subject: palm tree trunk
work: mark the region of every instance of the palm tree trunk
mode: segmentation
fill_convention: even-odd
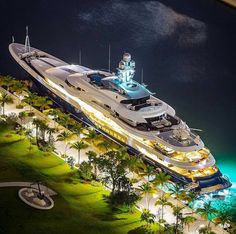
[[[146,199],[147,209],[149,209],[149,205],[148,196],[146,193],[145,197],[146,195]]]
[[[66,142],[65,148],[64,155],[66,155],[67,149],[67,144]]]
[[[162,219],[163,221],[164,213],[164,206],[162,204]]]
[[[208,226],[208,230],[209,229],[211,221],[212,220],[209,220],[208,224],[207,228]]]
[[[78,150],[78,164],[80,164],[80,150]]]
[[[97,178],[97,167],[98,166],[94,165],[94,169],[95,177],[95,181]]]
[[[4,117],[5,114],[5,103],[3,103],[2,106],[2,111]]]
[[[38,140],[38,136],[39,132],[38,131],[38,126],[36,126],[36,139],[37,147],[39,145]]]

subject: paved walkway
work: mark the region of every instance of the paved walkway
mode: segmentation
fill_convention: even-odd
[[[38,189],[37,183],[36,185],[34,182],[0,182],[0,188],[5,187],[31,187],[37,189]],[[51,189],[45,186],[40,184],[40,188],[43,192],[44,190],[45,195],[53,196],[57,195],[57,193]]]
[[[192,214],[197,219],[194,223],[190,225],[189,230],[187,226],[184,227],[184,234],[194,234],[198,233],[197,229],[198,230],[200,226],[208,224],[208,220],[204,219],[201,215],[194,213],[192,209],[182,203],[182,202],[177,200],[170,196],[169,200],[172,204],[177,205],[177,203],[179,207],[184,207],[183,212],[185,214]],[[143,208],[149,208],[152,213],[158,216],[160,212],[160,206],[155,206],[155,201],[162,195],[162,191],[158,189],[156,194],[148,196],[149,203],[149,207],[146,204],[146,199],[144,198],[137,204],[141,211]],[[12,104],[6,105],[5,110],[5,114],[15,113],[17,114],[22,111],[29,110],[29,105],[27,105],[22,109],[16,109],[15,105],[20,102],[16,96],[8,93],[14,97],[14,103]],[[164,207],[164,219],[170,224],[175,223],[175,218],[172,208],[167,206],[168,207]],[[58,126],[58,124],[45,115],[34,108],[31,108],[35,114],[35,116],[47,121],[50,127]],[[59,156],[65,152],[66,142],[55,142],[55,146],[56,150],[55,150]],[[88,156],[84,153],[90,150],[97,151],[94,147],[90,146],[85,150],[82,150],[80,155],[81,161],[88,161]],[[217,226],[213,223],[211,223],[212,230],[217,233],[223,234],[227,234],[229,232],[224,231],[221,227]],[[71,149],[68,147],[66,154],[75,158],[77,163],[78,153],[75,149]],[[24,124],[24,125],[34,129],[34,127],[29,119],[29,122]],[[63,127],[59,125],[59,129],[62,131],[68,130]],[[139,183],[147,182],[144,177]],[[56,140],[59,133],[53,135]],[[2,89],[0,86],[0,92]],[[68,143],[74,143],[72,141]],[[16,183],[21,183],[20,181]],[[99,153],[101,152],[96,152]]]

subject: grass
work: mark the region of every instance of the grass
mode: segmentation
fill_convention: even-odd
[[[58,195],[54,197],[55,205],[53,209],[48,211],[42,211],[36,210],[24,204],[17,196],[18,188],[0,188],[0,233],[21,233],[28,234],[35,233],[39,234],[41,233],[58,234],[62,233],[91,234],[122,234],[126,233],[144,224],[140,222],[140,214],[137,210],[133,213],[120,213],[111,209],[108,204],[104,201],[103,197],[109,193],[101,186],[94,186],[82,182],[79,178],[76,169],[71,170],[70,168],[63,160],[52,154],[46,155],[34,146],[29,151],[29,141],[25,138],[14,133],[8,126],[0,125],[0,181],[31,181],[40,180],[58,193]]]

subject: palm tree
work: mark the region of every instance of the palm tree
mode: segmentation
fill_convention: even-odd
[[[70,166],[72,170],[75,164],[75,159],[71,156],[67,158],[66,161],[69,166],[70,164]]]
[[[28,104],[30,108],[30,112],[32,112],[32,107],[34,103],[34,102],[38,97],[39,96],[35,93],[28,92],[27,96],[24,96],[23,100],[22,101]]]
[[[97,153],[94,151],[90,151],[86,152],[86,154],[88,157],[90,163],[93,164],[94,170],[95,179],[97,179],[97,162],[98,158],[97,157]]]
[[[19,95],[20,95],[24,92],[29,90],[28,89],[25,83],[19,80],[13,80],[12,84],[9,88],[10,92],[15,93]]]
[[[155,203],[155,207],[156,205],[160,205],[161,207],[161,218],[163,221],[164,213],[164,207],[167,206],[171,206],[172,208],[172,203],[168,201],[168,200],[167,196],[162,195]]]
[[[213,232],[211,228],[212,227],[202,227],[204,228],[200,228],[198,231],[199,234],[218,234],[214,232]]]
[[[221,225],[223,227],[222,229],[222,233],[224,228],[225,230],[225,227],[227,230],[227,224],[230,224],[231,222],[232,217],[230,215],[227,211],[223,211],[219,212],[217,217],[214,220],[215,223]]]
[[[73,144],[72,144],[70,148],[76,149],[78,153],[78,164],[80,164],[80,153],[82,149],[86,149],[88,146],[89,145],[83,142],[85,141],[81,140],[77,142]]]
[[[51,116],[54,121],[54,128],[57,128],[58,123],[57,123],[62,113],[60,109],[56,108],[54,108],[49,110],[45,113],[49,116]]]
[[[58,123],[62,125],[66,128],[70,127],[68,126],[70,125],[74,125],[75,123],[75,122],[70,116],[70,114],[68,114],[61,112],[58,119]]]
[[[15,79],[14,77],[8,75],[6,76],[1,76],[1,85],[6,87],[7,89],[8,92],[9,90],[9,89],[12,85]]]
[[[133,156],[132,155],[128,161],[128,167],[130,171],[131,171],[133,175],[133,180],[136,172],[137,176],[138,175],[145,170],[145,164],[144,164],[142,159],[134,155]]]
[[[41,134],[43,141],[45,141],[45,133],[47,129],[47,125],[45,121],[41,119],[36,118],[34,119],[33,120],[33,125],[35,125],[36,129],[36,140],[38,147],[39,145],[39,140]]]
[[[190,203],[194,204],[195,200],[198,198],[199,194],[198,192],[190,191],[189,190],[186,194],[185,200],[189,203],[187,204],[188,206],[192,204]],[[191,212],[193,215],[194,211],[194,206],[191,206],[192,210],[191,208],[192,212]]]
[[[2,114],[4,117],[5,113],[5,104],[9,104],[14,102],[13,101],[12,97],[5,93],[4,92],[1,96],[0,94],[0,104],[2,108]]]
[[[183,197],[187,197],[185,195],[186,193],[183,189],[181,185],[177,183],[176,184],[172,184],[168,189],[170,194],[175,196],[176,200],[177,198],[176,202],[178,205],[178,199],[180,199],[180,201]]]
[[[33,104],[36,108],[37,106],[42,113],[45,109],[49,109],[51,107],[52,103],[53,102],[45,97],[39,96],[35,99],[34,100]]]
[[[162,188],[167,184],[171,177],[169,176],[171,175],[169,175],[164,172],[158,172],[160,173],[156,173],[155,176],[154,180],[151,182],[156,186],[161,186]],[[163,196],[164,192],[164,190],[162,193]]]
[[[103,140],[105,141],[102,141],[96,145],[99,147],[104,148],[106,152],[107,152],[110,147],[110,145],[107,141]]]
[[[72,133],[71,135],[71,133],[67,131],[64,131],[60,133],[57,137],[57,141],[65,141],[66,144],[65,147],[64,155],[66,155],[66,152],[68,147],[69,139],[70,141],[73,135]]]
[[[152,166],[147,166],[145,172],[146,176],[148,177],[148,181],[150,181],[150,179],[155,173],[155,168]]]
[[[154,190],[149,182],[146,182],[139,186],[138,190],[140,191],[141,195],[143,195],[144,196],[146,201],[146,205],[147,209],[149,209],[149,205],[150,199],[149,200],[148,196],[155,193],[155,190]]]
[[[43,142],[46,142],[46,138],[45,140],[46,136],[46,132],[47,132],[49,128],[46,122],[47,121],[42,120],[42,121],[39,127],[41,138]]]
[[[185,207],[173,206],[172,207],[174,216],[176,217],[175,228],[175,233],[177,234],[179,229],[179,221],[181,221],[182,217],[182,211],[184,208]]]
[[[81,123],[76,123],[71,129],[72,132],[79,137],[82,132],[83,128],[83,124]]]
[[[188,229],[187,229],[189,233],[189,229],[190,224],[195,222],[196,220],[196,218],[192,216],[184,216],[186,217],[182,217],[181,222],[182,220],[183,225],[187,225],[187,227]]]
[[[147,222],[146,223],[146,225],[149,226],[152,224],[154,224],[155,220],[155,215],[151,213],[149,209],[143,209],[141,216],[141,221]]]
[[[30,145],[28,149],[29,149],[29,154],[31,152],[32,146],[32,139],[33,141],[32,131],[33,130],[29,129],[25,131],[25,133],[29,140]]]
[[[189,204],[192,203],[198,198],[199,194],[199,193],[191,191],[190,191],[186,194],[187,196],[186,197]]]
[[[94,142],[97,138],[98,140],[99,135],[95,129],[89,129],[89,133],[85,135],[87,136],[85,138],[91,141],[91,142],[94,146]]]
[[[53,134],[57,132],[57,129],[55,128],[48,127],[46,131],[47,131],[48,137],[48,142],[50,146],[53,146],[54,139]]]
[[[26,112],[24,111],[23,111],[19,113],[18,116],[21,122],[21,125],[23,125],[25,120],[27,117],[28,116]]]
[[[38,146],[39,132],[39,126],[41,125],[42,121],[41,119],[36,118],[34,119],[33,120],[32,124],[35,125],[36,133],[36,140]]]
[[[202,208],[198,208],[197,211],[199,213],[204,217],[207,219],[209,219],[209,217],[210,216],[217,213],[217,210],[211,206],[211,202],[208,202],[204,203],[204,204]],[[209,220],[207,228],[208,227],[209,229],[210,225],[211,220]]]

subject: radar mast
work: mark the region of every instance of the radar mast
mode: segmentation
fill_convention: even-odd
[[[28,32],[28,26],[26,26],[26,31],[25,46],[25,53],[29,53],[31,50],[30,46],[30,42]]]

